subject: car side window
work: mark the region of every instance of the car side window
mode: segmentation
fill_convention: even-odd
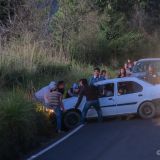
[[[137,62],[137,63],[134,68],[133,71],[134,73],[145,72],[146,72],[149,64],[146,62]]]
[[[109,84],[99,86],[99,89],[100,97],[113,97],[114,95],[114,83],[107,83]]]
[[[141,85],[136,82],[132,81],[127,81],[125,82],[119,82],[118,85],[118,94],[119,96],[122,95],[130,94],[135,93],[142,92],[143,88]]]

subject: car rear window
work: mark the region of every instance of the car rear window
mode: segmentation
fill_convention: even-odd
[[[158,61],[148,61],[136,62],[138,63],[134,66],[133,71],[133,73],[146,72],[149,65],[152,65],[158,73],[159,71],[160,73],[160,61],[156,60]]]

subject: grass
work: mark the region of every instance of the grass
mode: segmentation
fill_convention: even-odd
[[[32,102],[28,100],[27,99],[24,92],[21,90],[17,89],[10,92],[9,92],[4,95],[0,98],[0,152],[0,159],[14,159],[19,157],[31,149],[37,146],[41,140],[42,137],[50,137],[53,129],[51,124],[47,116],[44,112],[37,111],[37,105]]]

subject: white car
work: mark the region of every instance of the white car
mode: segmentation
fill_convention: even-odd
[[[124,78],[119,78],[101,81],[94,84],[99,88],[100,93],[100,97],[99,100],[103,115],[104,116],[112,116],[128,114],[139,114],[142,118],[146,119],[154,117],[156,114],[156,110],[160,103],[160,85],[154,85],[142,80],[135,77],[128,77]],[[64,116],[64,123],[67,128],[71,128],[75,126],[80,120],[81,116],[81,111],[83,110],[86,100],[86,98],[84,97],[77,111],[76,109],[75,111],[74,107],[78,99],[78,97],[71,97],[73,98],[64,99],[64,106],[67,111]],[[92,108],[88,110],[87,118],[90,118],[97,117],[97,115],[96,111]]]

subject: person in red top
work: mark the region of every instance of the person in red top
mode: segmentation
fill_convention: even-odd
[[[121,78],[126,77],[126,72],[125,68],[121,68],[119,72],[118,78]]]

